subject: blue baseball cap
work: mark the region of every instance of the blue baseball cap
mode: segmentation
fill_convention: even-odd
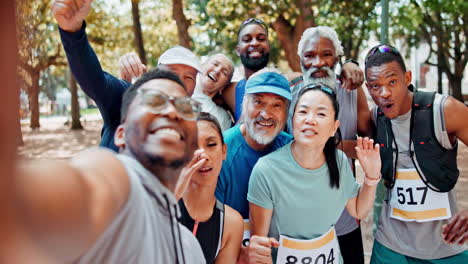
[[[288,80],[280,74],[272,72],[266,72],[249,78],[246,84],[245,91],[246,94],[265,93],[272,93],[283,97],[288,100],[292,99]]]

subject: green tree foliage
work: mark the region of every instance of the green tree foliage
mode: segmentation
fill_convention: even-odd
[[[290,68],[296,71],[300,71],[297,53],[297,45],[303,31],[310,26],[323,25],[332,26],[338,33],[346,50],[345,57],[356,58],[369,36],[377,27],[375,6],[379,0],[354,1],[322,0],[307,1],[303,0],[288,0],[276,1],[256,0],[252,1],[238,0],[231,1],[223,0],[202,1],[191,1],[192,12],[199,15],[194,19],[197,30],[201,35],[196,44],[197,50],[202,54],[214,50],[225,50],[233,59],[238,60],[234,50],[237,43],[237,30],[244,19],[251,17],[261,18],[270,26],[270,41],[272,45],[272,52],[271,61],[276,63],[280,60],[286,60]]]
[[[112,4],[105,0],[95,0],[90,13],[86,18],[87,26],[87,34],[94,49],[95,50],[104,69],[114,75],[118,76],[118,60],[120,56],[133,51],[138,52],[134,45],[134,24],[132,16],[131,0],[121,1],[117,1]],[[164,51],[178,43],[176,26],[171,15],[171,2],[168,0],[157,1],[147,0],[141,0],[138,2],[140,13],[140,20],[142,33],[144,41],[144,49],[149,66],[155,66],[160,55]]]
[[[372,33],[375,34],[379,26],[377,19],[376,7],[381,0],[372,0],[370,1],[327,1],[321,5],[317,19],[319,25],[327,25],[335,29],[342,43],[344,50],[344,59],[358,59],[360,54],[365,47],[367,42],[370,38]]]
[[[439,73],[439,86],[441,86],[441,73],[443,73],[448,77],[449,85],[449,93],[457,99],[462,101],[462,81],[464,73],[468,60],[468,41],[467,37],[468,31],[468,2],[461,0],[407,0],[399,2],[397,6],[398,12],[402,16],[397,16],[393,22],[392,26],[395,30],[395,36],[400,37],[405,39],[409,46],[417,46],[422,42],[427,43],[430,48],[426,63],[432,65],[437,66]]]

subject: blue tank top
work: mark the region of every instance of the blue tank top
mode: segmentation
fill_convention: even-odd
[[[239,119],[241,115],[242,109],[242,104],[243,98],[245,93],[246,79],[241,79],[237,84],[235,88],[235,110],[234,115],[235,121],[236,123]]]

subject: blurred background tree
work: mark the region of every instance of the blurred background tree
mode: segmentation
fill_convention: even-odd
[[[191,48],[197,55],[207,55],[217,52],[226,53],[238,66],[241,62],[235,52],[238,29],[242,21],[250,17],[256,17],[265,21],[269,27],[271,44],[270,61],[285,71],[300,71],[297,45],[303,31],[310,26],[328,25],[336,30],[343,44],[345,53],[343,59],[360,58],[372,39],[376,41],[379,31],[380,0],[347,1],[331,0],[281,0],[275,1],[256,0],[94,0],[91,12],[86,19],[88,37],[99,58],[104,70],[118,76],[118,57],[134,50],[150,68],[155,66],[161,53],[176,44]],[[450,94],[462,101],[462,81],[468,59],[467,42],[467,25],[468,3],[463,0],[403,0],[390,2],[390,15],[390,21],[391,43],[399,42],[405,51],[410,51],[412,47],[429,46],[426,63],[438,67],[439,91],[442,91],[442,76],[447,76]],[[51,0],[30,1],[16,0],[17,33],[20,77],[22,86],[28,95],[31,128],[39,128],[39,91],[44,92],[51,101],[56,92],[68,86],[73,93],[80,91],[75,89],[66,74],[68,70],[57,28],[50,9]],[[80,108],[72,107],[72,124],[80,116],[75,112]]]

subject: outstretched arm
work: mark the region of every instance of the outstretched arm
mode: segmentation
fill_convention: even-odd
[[[72,262],[86,251],[105,229],[126,202],[129,192],[129,181],[125,170],[121,163],[107,150],[88,150],[78,155],[70,161],[36,161],[22,162],[14,179],[12,187],[18,217],[17,222],[22,230],[31,237],[35,247],[47,255],[57,259],[61,262]]]
[[[89,43],[85,32],[86,26],[84,20],[91,8],[92,0],[55,0],[52,5],[52,12],[58,23],[61,38],[71,70],[73,74],[83,91],[95,101],[99,108],[105,123],[111,123],[120,122],[120,110],[122,95],[130,83],[119,79],[103,71],[96,55]]]
[[[372,139],[358,137],[357,142],[356,153],[358,157],[365,174],[365,179],[363,184],[357,197],[348,200],[346,207],[352,216],[358,219],[362,219],[367,216],[373,205],[375,197],[376,187],[381,178],[380,173],[381,163],[380,156],[379,145],[374,143]]]

